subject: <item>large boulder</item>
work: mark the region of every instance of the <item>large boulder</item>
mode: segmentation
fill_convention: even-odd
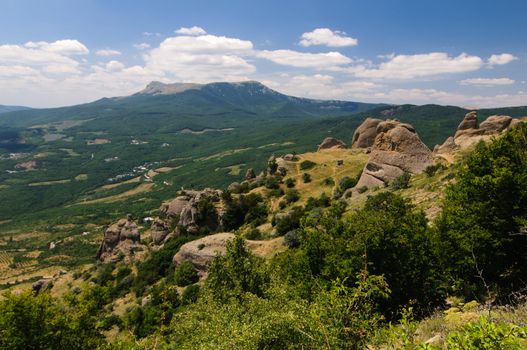
[[[159,245],[163,243],[169,234],[170,230],[168,226],[164,221],[159,219],[155,219],[152,223],[151,230],[151,235],[153,242],[155,245]]]
[[[362,124],[357,128],[353,135],[351,149],[361,148],[365,148],[372,147],[374,143],[375,139],[377,135],[377,128],[378,124],[382,122],[382,120],[373,118],[366,118]]]
[[[346,144],[342,141],[332,137],[326,137],[318,147],[318,151],[319,151],[323,149],[345,149],[347,148]]]
[[[201,277],[205,276],[209,263],[218,255],[224,255],[226,252],[226,244],[236,236],[231,233],[219,233],[213,235],[207,236],[203,238],[189,242],[181,246],[179,250],[173,258],[174,265],[177,266],[186,261],[189,261],[196,269]]]
[[[53,280],[48,278],[42,278],[32,284],[32,289],[36,294],[50,290],[53,286]]]
[[[167,222],[175,223],[176,230],[182,230],[188,233],[194,234],[199,232],[201,228],[206,227],[212,231],[216,231],[221,223],[221,214],[217,209],[216,203],[220,202],[221,190],[207,188],[201,191],[185,190],[180,191],[179,195],[173,200],[167,203],[162,204],[159,210],[161,218]],[[211,208],[204,213],[200,209],[200,204],[204,201],[208,201],[215,208]]]
[[[412,126],[393,120],[388,120],[378,124],[377,129],[377,134],[367,163],[355,188],[356,189],[364,187],[375,187],[387,184],[397,177],[405,173],[417,174],[421,172],[428,166],[432,164],[432,153],[428,147],[422,142]]]
[[[97,253],[97,259],[104,262],[111,261],[116,261],[122,258],[131,258],[136,250],[142,250],[143,247],[140,241],[140,233],[137,225],[128,215],[128,219],[120,219],[117,223],[112,225],[106,229],[103,240]]]

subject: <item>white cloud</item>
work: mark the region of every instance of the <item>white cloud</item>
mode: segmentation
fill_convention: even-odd
[[[101,49],[103,50],[98,50],[96,53],[97,56],[105,57],[116,56],[121,55],[121,52],[117,50],[107,49]]]
[[[483,60],[477,56],[473,56],[463,53],[456,57],[450,57],[447,53],[441,52],[411,55],[397,55],[392,57],[387,61],[382,63],[376,68],[370,68],[363,66],[352,67],[349,71],[359,77],[365,78],[382,79],[410,79],[426,77],[443,74],[461,73],[473,71],[480,69],[484,64]]]
[[[331,47],[337,47],[354,46],[358,44],[358,40],[354,38],[348,36],[344,33],[339,31],[333,31],[327,28],[318,28],[310,32],[303,33],[299,44],[305,47],[317,45],[323,45]]]
[[[207,35],[200,36],[181,36],[166,38],[158,47],[151,50],[145,57],[146,64],[145,68],[155,74],[169,79],[188,82],[205,82],[221,80],[230,81],[247,79],[247,75],[255,72],[256,68],[243,57],[253,55],[253,44],[249,41],[221,36]]]
[[[518,59],[517,57],[511,54],[507,53],[502,53],[504,54],[494,54],[489,57],[488,62],[490,66],[497,65],[504,65]]]
[[[151,47],[151,45],[147,43],[138,43],[140,44],[136,44],[132,45],[135,46],[133,47],[139,50],[145,50]]]
[[[391,102],[399,104],[407,103],[422,104],[426,104],[430,103],[447,105],[468,106],[475,106],[479,108],[504,107],[507,106],[519,106],[524,105],[527,98],[527,93],[522,91],[512,94],[484,95],[467,95],[460,93],[434,89],[402,89],[398,88],[386,91],[359,95],[364,101],[377,102]]]
[[[202,35],[206,35],[207,33],[203,28],[196,26],[192,26],[194,27],[182,27],[179,29],[175,31],[175,33],[184,35],[197,36]]]
[[[113,60],[106,64],[106,70],[110,72],[114,72],[123,70],[125,67],[125,65],[119,61]]]
[[[329,69],[349,64],[353,62],[349,57],[345,56],[338,52],[316,53],[306,53],[290,50],[277,50],[271,51],[266,50],[256,53],[257,57],[266,59],[278,64],[288,66],[296,67],[300,68]]]
[[[69,40],[59,40],[51,43],[43,41],[37,42],[27,42],[24,46],[31,49],[39,49],[43,51],[52,52],[59,54],[66,55],[84,55],[89,53],[88,48],[83,44],[77,40]]]
[[[90,52],[85,46],[76,40],[62,40],[51,43],[45,42],[30,42],[23,45],[0,45],[0,65],[9,66],[25,66],[41,70],[44,72],[58,74],[72,73],[76,74],[80,72],[79,67],[81,63],[71,56]]]
[[[315,74],[311,75],[303,74],[295,75],[281,74],[270,80],[263,80],[262,83],[289,95],[323,99],[332,99],[355,100],[356,95],[362,93],[367,94],[377,90],[383,86],[373,82],[356,80],[346,81],[340,81],[331,75],[323,74]]]
[[[511,85],[515,83],[515,81],[509,78],[472,78],[470,79],[465,79],[460,81],[461,86],[462,85],[466,85],[483,86],[490,87],[494,86]]]

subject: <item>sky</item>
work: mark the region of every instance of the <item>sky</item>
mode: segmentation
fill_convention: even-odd
[[[523,0],[440,0],[384,0],[302,1],[194,0],[190,1],[162,0],[0,0],[0,104],[39,107],[54,107],[90,102],[103,97],[123,96],[137,92],[151,81],[206,83],[210,82],[256,80],[280,92],[301,97],[371,102],[455,105],[474,108],[527,105],[527,30],[525,26],[527,2]]]

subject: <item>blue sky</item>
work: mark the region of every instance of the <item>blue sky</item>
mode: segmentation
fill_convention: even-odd
[[[396,103],[435,103],[477,107],[527,105],[527,31],[523,25],[527,6],[526,1],[449,1],[413,0],[325,1],[199,1],[35,0],[2,0],[0,7],[0,104],[17,104],[39,107],[60,106],[92,101],[101,97],[125,95],[139,90],[151,80],[170,82],[196,82],[258,80],[278,91],[302,97]]]

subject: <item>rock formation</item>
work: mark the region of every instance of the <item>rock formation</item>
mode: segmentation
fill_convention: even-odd
[[[377,135],[377,128],[378,124],[382,122],[382,120],[373,118],[367,118],[356,130],[353,135],[351,149],[361,148],[365,148],[372,147],[374,143],[375,139]]]
[[[177,253],[173,258],[173,263],[177,266],[186,261],[190,261],[197,270],[201,278],[206,275],[208,265],[218,254],[225,255],[227,242],[231,240],[235,237],[233,233],[219,233],[213,235],[207,236],[203,238],[189,242],[180,247],[179,251]]]
[[[405,173],[410,173],[414,174],[422,172],[426,167],[432,164],[432,153],[424,143],[422,142],[412,126],[395,120],[389,120],[378,123],[376,131],[377,135],[373,144],[369,159],[355,188],[384,186],[397,177]]]
[[[168,225],[163,221],[159,219],[155,219],[152,223],[151,230],[151,234],[153,242],[155,245],[159,245],[163,243],[169,234],[170,232]]]
[[[248,168],[245,175],[245,180],[249,181],[254,179],[255,177],[256,179],[256,175],[253,168]]]
[[[326,137],[323,141],[318,147],[318,151],[322,150],[323,149],[345,149],[347,148],[346,144],[342,141],[332,137]]]
[[[212,231],[217,230],[221,222],[221,214],[214,204],[220,202],[221,191],[208,188],[201,191],[185,190],[180,192],[179,196],[170,202],[162,204],[159,210],[161,218],[170,221],[177,221],[177,230],[184,230],[189,233],[194,234],[199,232],[201,227],[206,227]],[[205,208],[199,208],[201,202],[202,206],[205,200],[213,206],[204,211]]]
[[[143,248],[140,242],[140,236],[137,224],[128,215],[128,219],[120,219],[117,223],[112,225],[106,229],[103,240],[99,248],[97,255],[97,259],[103,261],[116,261],[123,257],[126,258],[130,258],[134,253],[134,252]]]
[[[50,290],[53,286],[53,280],[48,278],[42,278],[32,284],[32,289],[36,294]]]
[[[451,162],[454,160],[454,151],[467,148],[476,144],[481,141],[488,141],[492,136],[496,136],[500,134],[505,130],[519,123],[519,120],[511,118],[510,116],[490,116],[478,126],[478,121],[477,112],[473,111],[466,114],[462,122],[460,123],[454,136],[449,138],[441,145],[437,145],[434,149],[434,155],[441,157]]]

